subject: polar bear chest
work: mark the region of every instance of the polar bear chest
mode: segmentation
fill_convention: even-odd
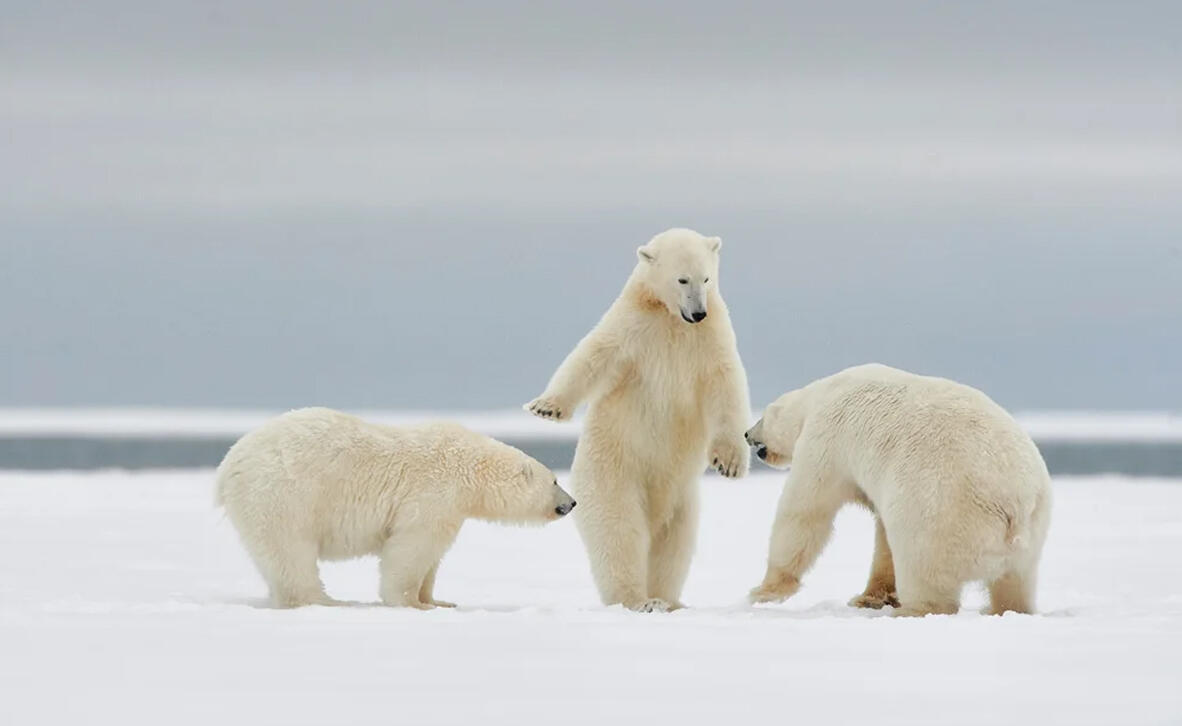
[[[595,430],[612,433],[613,438],[623,436],[633,454],[647,460],[663,462],[668,460],[689,461],[696,467],[698,457],[685,454],[705,448],[704,382],[700,362],[678,350],[648,350],[633,356],[618,384],[593,404],[589,414],[589,422]]]

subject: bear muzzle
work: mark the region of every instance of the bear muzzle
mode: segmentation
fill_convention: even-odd
[[[744,437],[749,446],[755,449],[756,456],[761,460],[766,461],[768,454],[768,447],[760,441],[752,437],[751,432],[755,427],[744,433]]]

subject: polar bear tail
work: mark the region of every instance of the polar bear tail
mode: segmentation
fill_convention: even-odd
[[[1006,524],[1005,541],[1006,545],[1012,548],[1021,548],[1023,539],[1022,534],[1014,516],[1008,510],[1003,513]]]
[[[1039,541],[1046,528],[1046,521],[1049,516],[1050,501],[1049,492],[1040,491],[1034,495],[1033,505],[1028,508],[1017,507],[1018,510],[1027,509],[1016,517],[1008,507],[1002,512],[1006,522],[1005,543],[1013,549],[1023,549],[1032,544]]]

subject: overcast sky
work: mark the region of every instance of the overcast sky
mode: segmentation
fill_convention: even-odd
[[[633,265],[635,247],[668,226],[690,226],[724,239],[722,279],[758,407],[783,391],[847,365],[875,360],[977,384],[1010,408],[1182,409],[1182,6],[1176,3],[680,3],[661,6],[612,1],[549,9],[532,3],[0,2],[0,405],[158,405],[465,409],[515,406],[539,393],[556,364],[610,303]]]

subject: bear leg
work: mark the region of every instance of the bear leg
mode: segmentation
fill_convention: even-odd
[[[573,513],[587,552],[593,577],[602,601],[606,605],[621,604],[630,609],[646,612],[668,610],[668,603],[654,602],[647,592],[650,543],[649,530],[633,488],[621,487],[602,487],[604,480],[597,480],[595,492],[583,491],[578,496],[579,505]],[[633,491],[632,497],[623,493]]]
[[[1000,615],[1006,612],[1029,614],[1034,613],[1034,594],[1037,575],[1037,566],[1028,568],[1023,572],[1013,571],[1007,572],[989,584],[990,606],[986,612],[993,615]]]
[[[270,588],[271,601],[275,607],[290,608],[308,605],[332,605],[338,603],[326,594],[318,571],[318,549],[313,543],[301,543],[280,547],[272,547],[267,553],[251,552],[257,566]]]
[[[670,520],[653,533],[648,562],[648,592],[650,596],[663,600],[674,610],[685,606],[680,603],[680,597],[691,564],[698,521],[698,506],[695,493],[691,492],[675,511]]]
[[[799,591],[802,576],[811,568],[828,542],[836,514],[844,502],[840,491],[807,461],[797,461],[794,465],[780,498],[769,544],[766,576],[762,583],[749,593],[749,600],[754,603],[783,601]]]
[[[415,524],[398,527],[383,545],[380,555],[380,596],[384,605],[429,609],[435,607],[434,603],[420,599],[428,577],[438,566],[440,560],[454,540],[459,528],[450,526],[441,528]]]
[[[899,606],[893,614],[897,616],[916,617],[931,614],[954,614],[959,611],[961,590],[964,584],[959,579],[947,575],[929,566],[925,568],[905,557],[896,556],[896,566]]]
[[[438,566],[438,562],[425,576],[420,590],[419,597],[420,602],[433,605],[437,607],[452,608],[456,607],[455,603],[437,600],[434,598],[433,591]]]
[[[863,593],[851,599],[849,605],[853,607],[879,609],[886,605],[898,607],[899,603],[896,587],[893,559],[882,518],[876,515],[876,532],[875,545],[870,576]]]

